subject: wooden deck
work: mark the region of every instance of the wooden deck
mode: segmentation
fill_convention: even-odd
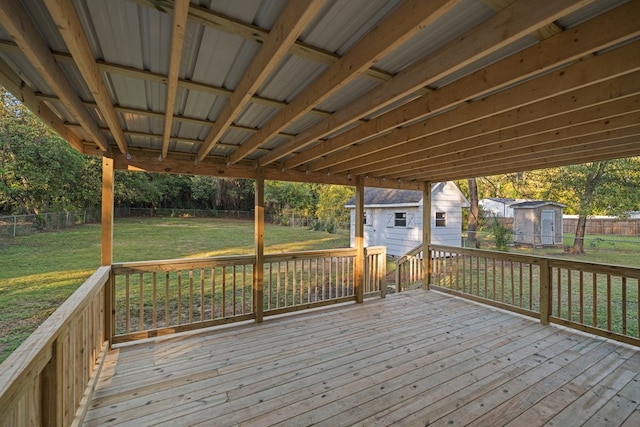
[[[399,425],[405,426],[446,425],[511,426],[640,425],[640,350],[556,326],[541,326],[537,321],[437,293],[418,290],[322,311],[266,320],[262,325],[251,324],[186,335],[160,338],[110,351],[84,425],[213,425],[282,426]]]

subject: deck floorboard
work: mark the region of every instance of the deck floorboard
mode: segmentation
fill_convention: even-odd
[[[167,337],[122,346],[109,352],[85,420],[85,426],[109,425],[324,426],[509,425],[513,426],[634,425],[640,417],[640,350],[556,326],[542,326],[534,320],[434,292],[417,290],[350,305],[266,320],[262,325],[247,324]]]

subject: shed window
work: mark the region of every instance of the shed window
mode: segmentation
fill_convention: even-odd
[[[435,221],[435,226],[438,227],[446,227],[446,212],[436,212]]]
[[[364,215],[364,219],[363,224],[367,226],[372,226],[373,224],[373,215],[369,212],[368,214],[365,210]]]
[[[399,227],[406,227],[407,223],[407,216],[406,212],[396,212],[395,215],[394,226]]]

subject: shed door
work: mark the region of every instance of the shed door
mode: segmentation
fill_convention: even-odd
[[[554,211],[550,210],[543,210],[541,213],[541,241],[542,245],[554,245]]]

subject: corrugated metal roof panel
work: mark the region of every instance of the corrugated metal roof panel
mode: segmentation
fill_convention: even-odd
[[[504,58],[514,54],[520,51],[536,44],[538,40],[532,36],[526,36],[484,57],[437,81],[430,85],[435,88],[439,88],[456,80],[496,62]]]
[[[372,89],[380,84],[379,81],[361,77],[356,77],[341,90],[335,93],[318,105],[318,109],[325,111],[336,111],[358,98],[364,95]]]
[[[629,1],[627,0],[596,0],[573,13],[559,19],[557,22],[562,28],[571,28],[596,16]]]
[[[234,123],[238,125],[259,129],[280,111],[280,109],[266,105],[253,103],[249,103],[238,116]]]
[[[356,43],[393,9],[399,4],[400,0],[337,0],[328,3],[301,35],[300,39],[309,44],[342,55]]]
[[[327,66],[311,60],[297,56],[290,55],[286,55],[272,74],[266,79],[257,92],[260,96],[272,99],[289,102],[299,94],[309,82],[318,78],[323,71],[326,70]]]
[[[315,114],[306,114],[288,126],[284,129],[284,133],[295,134],[301,133],[302,131],[323,120],[323,116]]]
[[[467,32],[496,13],[481,2],[473,0],[464,0],[437,20],[423,29],[408,41],[381,60],[376,63],[376,67],[393,74],[397,73],[412,63],[425,57]]]

